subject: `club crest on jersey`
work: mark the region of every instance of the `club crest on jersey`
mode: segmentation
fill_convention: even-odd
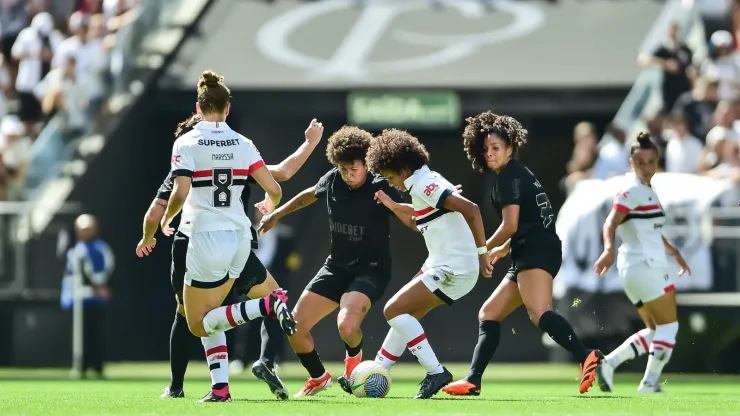
[[[219,174],[218,177],[218,182],[222,184],[226,184],[228,180],[228,175],[226,174]]]
[[[173,155],[171,159],[172,164],[173,163],[177,163],[180,162],[181,156],[179,155]]]
[[[434,191],[435,190],[439,188],[439,185],[435,184],[437,183],[433,183],[428,185],[427,185],[425,189],[424,190],[424,194],[427,196],[431,196]]]
[[[629,193],[626,191],[620,191],[622,192],[618,192],[616,196],[618,197],[616,198],[626,199],[628,197]]]

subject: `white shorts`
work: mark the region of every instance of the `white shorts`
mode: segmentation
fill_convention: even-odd
[[[185,284],[197,288],[215,288],[225,283],[228,278],[236,279],[243,270],[251,252],[251,236],[243,231],[229,230],[219,230],[194,233],[190,236],[186,257]]]
[[[430,269],[422,268],[420,274],[414,278],[419,280],[433,293],[449,305],[471,292],[478,280],[479,271],[470,273],[455,275],[441,269],[429,268]]]
[[[618,267],[619,276],[622,278],[624,290],[629,300],[639,308],[644,304],[654,300],[667,293],[675,291],[675,288],[672,277],[665,268],[659,267],[650,267],[646,261],[636,263]]]

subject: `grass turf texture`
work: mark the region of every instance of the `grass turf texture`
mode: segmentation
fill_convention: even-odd
[[[418,364],[398,364],[392,371],[393,383],[389,397],[382,399],[358,399],[343,392],[337,384],[317,397],[279,402],[269,392],[265,385],[255,380],[249,372],[231,377],[232,403],[199,404],[194,402],[208,392],[209,378],[203,362],[191,362],[185,385],[186,399],[158,399],[162,389],[168,384],[168,367],[166,363],[127,363],[110,365],[107,370],[107,380],[70,380],[66,369],[0,369],[0,416],[21,415],[225,415],[266,414],[272,416],[327,415],[386,415],[409,416],[498,415],[736,415],[740,414],[740,377],[720,375],[692,375],[670,374],[663,377],[667,395],[640,396],[635,391],[641,375],[617,373],[615,394],[601,394],[596,384],[586,396],[578,394],[577,365],[542,364],[536,365],[492,365],[487,372],[481,397],[451,398],[441,391],[433,400],[421,401],[409,399],[419,390],[417,384],[423,376],[423,371]],[[299,390],[305,379],[303,369],[292,363],[281,368],[281,373],[292,394]],[[457,378],[466,375],[467,364],[448,366]],[[330,364],[328,368],[336,378],[342,371],[342,364]]]

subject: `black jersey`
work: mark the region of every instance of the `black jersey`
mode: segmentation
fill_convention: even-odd
[[[170,171],[167,176],[159,188],[157,192],[156,198],[169,200],[174,186],[174,177]],[[244,201],[248,201],[251,194],[251,188],[248,186],[244,186],[243,189],[240,200],[242,203],[246,214],[249,216],[249,211],[247,207],[244,203]],[[257,235],[253,226],[251,230],[252,234],[252,249],[257,249],[258,247]],[[247,185],[250,185],[256,183],[253,177],[249,176],[247,179]]]
[[[540,183],[531,171],[525,166],[515,160],[511,160],[507,165],[497,176],[491,195],[492,203],[497,212],[501,217],[503,208],[508,205],[520,205],[519,220],[517,231],[512,237],[512,243],[517,243],[530,234],[538,232],[555,233],[555,213],[550,203],[548,196]]]
[[[392,199],[397,202],[404,202],[403,197],[399,191],[391,187],[385,178],[369,173],[364,184],[354,191],[343,181],[338,169],[334,168],[321,177],[315,187],[315,196],[326,201],[329,218],[329,225],[331,233],[331,253],[327,260],[327,265],[349,268],[364,267],[390,267],[390,246],[389,215],[393,213],[382,204],[378,204],[374,199],[375,192],[382,190]]]

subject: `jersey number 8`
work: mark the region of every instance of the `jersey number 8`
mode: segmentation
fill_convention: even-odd
[[[229,207],[231,206],[231,200],[232,194],[231,187],[233,183],[233,170],[229,168],[216,168],[212,170],[213,197],[212,202],[213,206],[218,208]]]
[[[540,208],[540,212],[544,227],[547,228],[552,224],[554,214],[552,208],[551,204],[545,192],[536,195],[536,200],[537,204]]]

